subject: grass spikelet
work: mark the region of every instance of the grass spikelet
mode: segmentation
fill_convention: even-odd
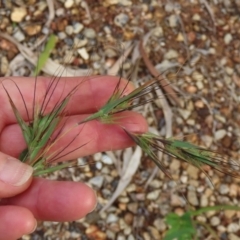
[[[156,99],[157,98],[151,97],[141,101],[141,98],[152,92],[160,87],[159,82],[161,80],[156,80],[154,79],[147,82],[141,86],[140,86],[133,91],[128,94],[125,95],[124,93],[126,89],[129,81],[121,91],[119,88],[121,80],[121,77],[120,77],[117,85],[114,90],[112,95],[104,106],[97,112],[91,115],[84,120],[78,123],[81,124],[95,119],[99,119],[100,121],[109,123],[112,122],[111,117],[114,114],[129,110],[131,110],[141,105],[143,105]]]
[[[240,178],[240,165],[236,161],[224,159],[221,155],[217,153],[189,143],[189,142],[172,139],[163,139],[156,135],[151,133],[141,134],[135,134],[128,131],[124,129],[127,134],[132,138],[134,142],[142,148],[142,149],[154,162],[169,178],[170,176],[163,163],[159,161],[156,152],[160,151],[181,161],[186,162],[198,168],[202,171],[207,175],[203,168],[204,165],[207,165],[216,170],[222,173],[227,174],[231,176],[236,178]]]
[[[16,83],[12,81],[18,90],[24,104],[27,115],[27,121],[24,120],[13,101],[7,89],[3,83],[3,87],[7,95],[14,114],[23,134],[27,147],[27,148],[23,150],[19,157],[21,161],[33,166],[35,176],[56,171],[71,165],[71,163],[62,163],[58,165],[54,164],[56,160],[62,157],[63,152],[76,138],[80,133],[77,134],[63,149],[55,151],[56,152],[51,151],[56,142],[71,130],[63,131],[66,121],[62,121],[66,115],[65,109],[70,99],[79,87],[79,85],[74,88],[65,96],[60,96],[58,100],[49,113],[46,113],[47,108],[53,95],[55,90],[58,86],[60,78],[54,78],[50,81],[44,94],[42,103],[38,107],[36,98],[37,84],[37,79],[36,77],[34,86],[33,107],[32,117],[26,106],[26,103],[20,89]],[[64,156],[70,153],[64,153]]]

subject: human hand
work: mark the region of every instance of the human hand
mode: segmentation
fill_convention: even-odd
[[[83,183],[52,181],[40,178],[36,178],[32,179],[32,168],[16,159],[20,153],[26,146],[19,126],[17,123],[6,94],[2,86],[3,78],[0,82],[0,102],[1,106],[0,119],[0,195],[1,200],[0,204],[0,240],[16,239],[35,230],[36,224],[36,220],[59,221],[72,221],[83,217],[94,209],[96,202],[96,196],[92,189]],[[68,118],[65,127],[67,129],[83,119],[89,114],[100,108],[110,97],[119,79],[115,77],[95,76],[83,82],[83,78],[76,77],[67,79],[62,77],[57,88],[54,92],[47,110],[48,113],[61,96],[63,88],[67,93],[78,84],[81,83],[79,89],[72,97],[67,107]],[[63,147],[76,135],[76,132],[80,132],[79,136],[65,152],[68,152],[86,143],[85,146],[74,151],[59,160],[64,161],[91,154],[98,152],[125,148],[134,145],[132,141],[118,125],[113,125],[102,124],[97,121],[91,121],[77,127],[64,136],[61,140],[56,143],[55,149]],[[147,124],[142,116],[133,112],[124,112],[119,115],[118,124],[133,132],[145,132],[147,129]],[[33,106],[33,101],[34,79],[18,77],[10,77],[18,85],[25,100],[28,111],[31,113]],[[4,81],[4,85],[7,89],[16,106],[26,121],[27,116],[22,100],[20,102],[19,93],[15,86],[9,81]],[[37,99],[44,100],[40,97],[45,93],[50,78],[39,77],[37,83],[37,92],[39,95]],[[133,89],[130,83],[125,91],[129,92]],[[120,85],[124,88],[124,82]]]

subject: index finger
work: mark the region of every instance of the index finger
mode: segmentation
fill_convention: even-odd
[[[92,76],[90,77],[64,77],[53,79],[46,77],[38,77],[35,84],[35,78],[31,77],[12,77],[8,79],[4,78],[0,80],[0,102],[2,103],[1,114],[4,121],[4,125],[15,123],[16,121],[15,117],[10,105],[8,97],[5,91],[5,88],[24,120],[28,121],[28,115],[30,116],[30,120],[32,120],[34,105],[39,107],[44,101],[46,105],[45,113],[50,112],[58,102],[64,99],[71,91],[77,87],[70,99],[66,109],[68,115],[72,115],[90,113],[97,111],[102,106],[106,103],[112,94],[120,79],[119,89],[125,89],[124,92],[131,92],[134,87],[125,80],[118,77],[110,76]],[[48,92],[49,86],[51,87]],[[35,87],[37,91],[34,91]],[[34,103],[34,99],[37,101]],[[24,103],[26,104],[26,109],[24,104]],[[46,97],[46,92],[48,93]]]

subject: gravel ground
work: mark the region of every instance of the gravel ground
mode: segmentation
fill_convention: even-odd
[[[95,1],[69,0],[65,1],[57,0],[38,1],[34,0],[20,1],[2,1],[0,11],[0,76],[28,76],[32,74],[40,52],[51,32],[58,37],[57,47],[53,51],[42,75],[54,75],[63,65],[65,70],[62,74],[72,75],[101,74],[116,74],[120,68],[136,85],[152,78],[150,64],[166,78],[173,88],[179,92],[177,105],[172,99],[166,101],[165,96],[138,109],[147,119],[151,131],[157,132],[162,136],[185,138],[194,143],[218,152],[224,156],[240,161],[240,7],[240,0],[165,0],[159,1],[155,0],[113,0]],[[63,171],[48,177],[54,179],[68,179],[87,182],[97,191],[99,203],[97,209],[83,220],[63,223],[40,222],[36,232],[21,239],[102,239],[133,240],[163,239],[168,228],[163,218],[170,212],[181,214],[190,208],[197,208],[224,204],[239,205],[240,193],[239,180],[217,172],[209,168],[204,169],[211,179],[214,190],[203,172],[193,167],[165,156],[158,155],[170,169],[172,180],[156,169],[155,165],[137,148],[122,151],[99,153],[86,158],[79,159],[79,163],[85,161],[96,160],[95,164]],[[240,240],[239,212],[235,211],[207,212],[196,219],[208,224],[216,231],[218,239]],[[199,239],[213,239],[208,231],[201,226],[197,226]],[[143,51],[139,50],[139,41],[143,42]],[[136,168],[136,173],[127,170]],[[143,61],[145,55],[149,60]],[[187,205],[183,196],[189,201]]]

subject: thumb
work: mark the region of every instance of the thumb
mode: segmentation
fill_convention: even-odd
[[[19,160],[0,152],[0,198],[5,198],[14,196],[20,193],[26,189],[30,185],[32,177],[33,169],[32,167],[28,165],[23,163]]]

